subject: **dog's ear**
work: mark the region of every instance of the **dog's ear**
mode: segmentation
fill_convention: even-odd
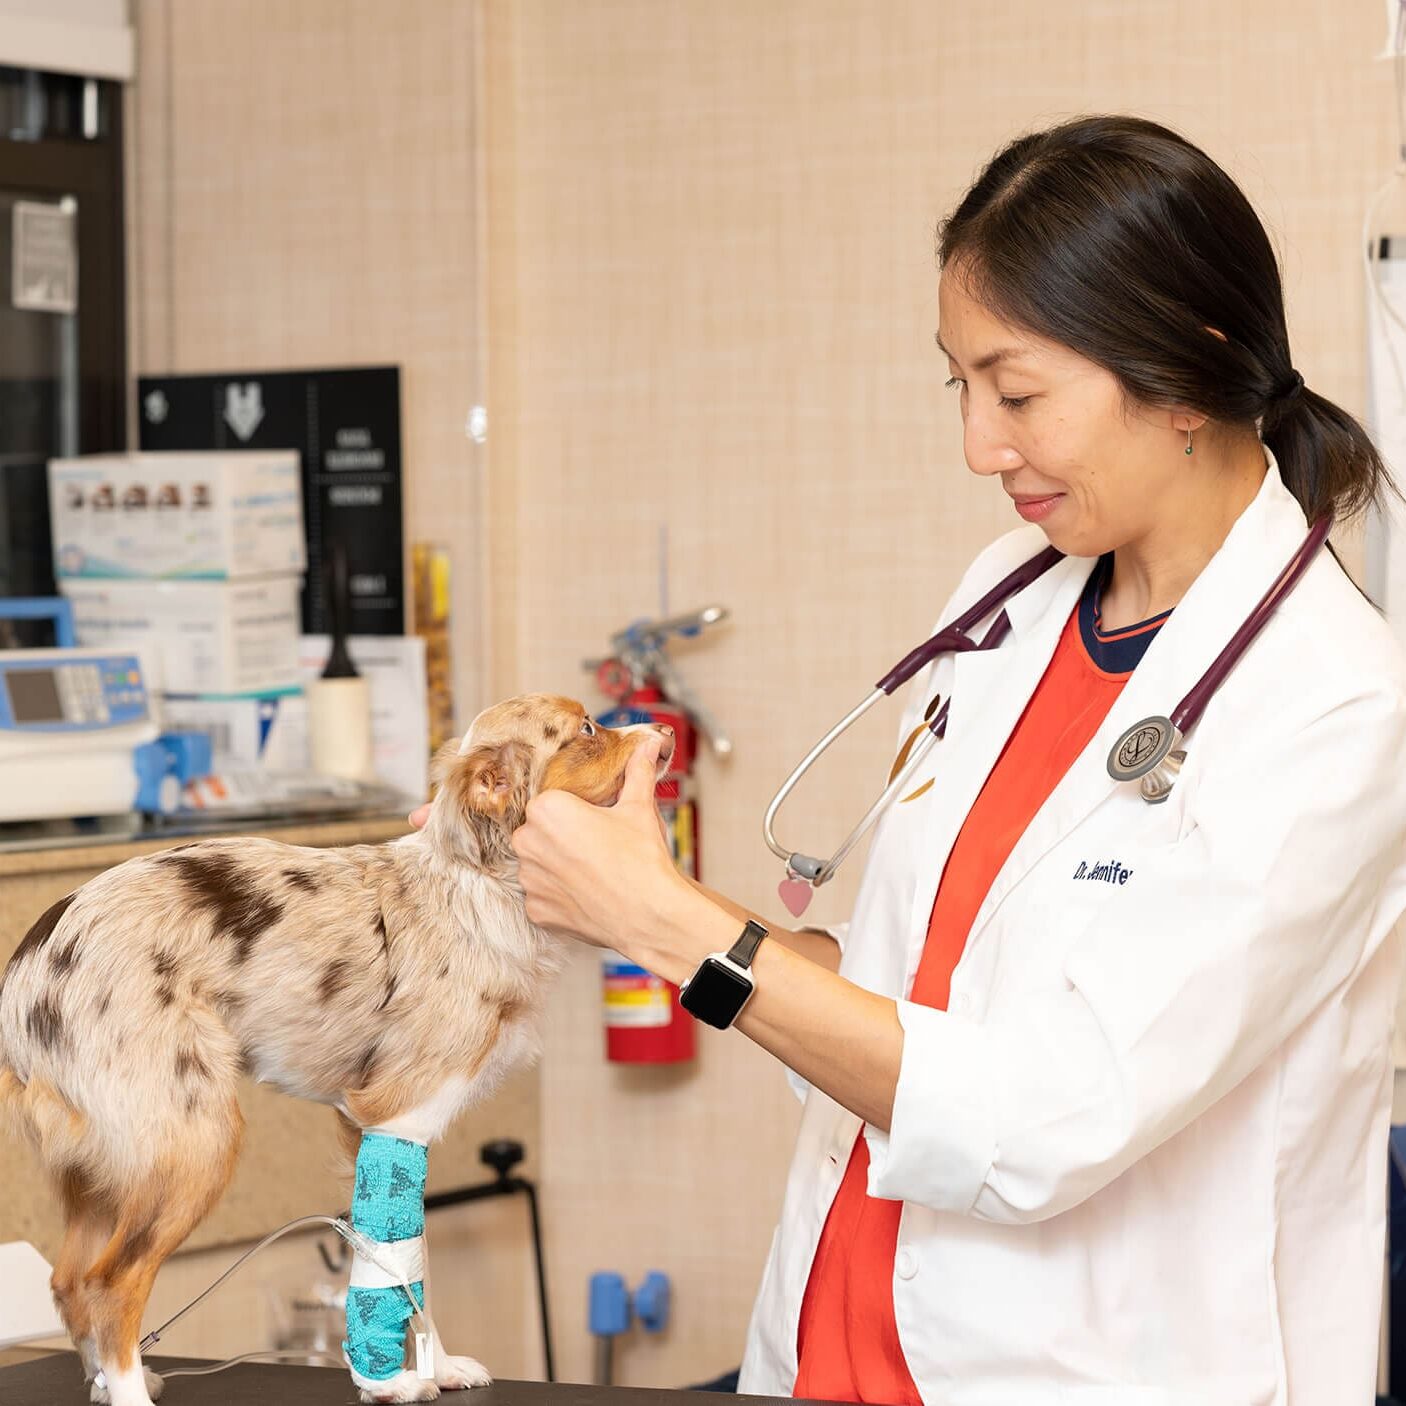
[[[452,786],[462,807],[471,814],[485,817],[509,829],[515,829],[524,822],[530,787],[531,749],[521,741],[476,745],[461,756],[456,756],[446,779],[446,785]]]

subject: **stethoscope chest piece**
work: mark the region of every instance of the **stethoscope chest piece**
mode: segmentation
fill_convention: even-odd
[[[1140,791],[1144,800],[1153,805],[1167,800],[1186,756],[1181,732],[1168,717],[1154,715],[1139,721],[1123,733],[1114,744],[1108,757],[1107,772],[1117,782],[1141,781]]]

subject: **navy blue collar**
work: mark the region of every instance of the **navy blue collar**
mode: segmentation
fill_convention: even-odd
[[[1090,659],[1099,670],[1112,674],[1129,674],[1136,668],[1161,626],[1171,614],[1170,610],[1122,629],[1106,632],[1102,630],[1100,611],[1102,593],[1111,573],[1113,558],[1111,553],[1101,557],[1090,576],[1079,599],[1078,614],[1081,639]]]

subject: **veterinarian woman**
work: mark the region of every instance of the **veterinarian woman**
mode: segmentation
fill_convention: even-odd
[[[1011,634],[997,650],[946,657],[914,682],[898,742],[906,742],[933,696],[953,697],[948,732],[879,827],[841,957],[829,937],[771,929],[751,964],[756,991],[735,1024],[810,1085],[781,1220],[752,1316],[741,1390],[886,1403],[1362,1403],[1372,1398],[1382,1260],[1390,1032],[1401,961],[1391,928],[1406,903],[1406,670],[1390,631],[1326,549],[1313,559],[1187,733],[1185,766],[1162,804],[1109,777],[1109,747],[1137,720],[1176,710],[1326,513],[1341,523],[1388,487],[1383,466],[1357,422],[1303,385],[1290,352],[1278,270],[1266,234],[1240,189],[1202,152],[1167,130],[1139,120],[1096,117],[1016,140],[986,167],[940,232],[939,343],[961,404],[966,462],[1028,522],[978,555],[941,617],[949,621],[1049,543],[1068,555],[1007,603]],[[738,938],[746,912],[675,874],[653,814],[650,756],[638,755],[620,805],[596,810],[561,792],[540,795],[515,839],[531,916],[681,982]],[[943,492],[924,466],[914,466],[914,492]],[[843,800],[857,819],[869,793]]]

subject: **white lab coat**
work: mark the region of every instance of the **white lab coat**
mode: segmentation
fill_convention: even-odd
[[[1382,1271],[1391,1033],[1402,951],[1391,930],[1406,902],[1406,663],[1390,630],[1323,551],[1212,700],[1188,741],[1188,759],[1168,802],[1152,807],[1104,770],[1112,741],[1138,718],[1172,712],[1303,540],[1307,524],[1269,453],[1265,484],[1155,639],[1094,738],[1018,842],[975,918],[945,1012],[907,1002],[940,876],[961,824],[1044,670],[1094,561],[1068,557],[1008,604],[1013,633],[999,651],[946,656],[914,683],[899,736],[905,736],[934,690],[953,697],[947,734],[914,784],[935,777],[925,796],[889,810],[878,829],[843,949],[842,976],[896,1000],[905,1041],[890,1133],[867,1127],[870,1195],[904,1202],[893,1283],[895,1315],[907,1362],[926,1404],[1069,1403],[1361,1406],[1372,1399]],[[740,1390],[785,1396],[794,1388],[798,1314],[818,1239],[862,1122],[818,1090],[809,1089],[778,1226],[750,1324]],[[948,621],[1046,541],[1034,527],[1013,531],[980,554],[941,618]],[[1116,865],[1127,877],[1076,879],[1081,866]]]

